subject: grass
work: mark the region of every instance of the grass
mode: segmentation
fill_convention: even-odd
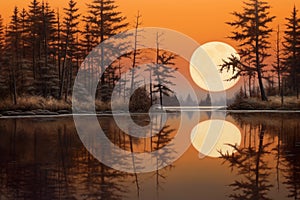
[[[12,100],[8,98],[0,101],[0,110],[4,111],[7,110],[17,110],[28,111],[32,110],[41,109],[52,111],[65,110],[70,110],[72,106],[68,103],[62,100],[58,100],[53,98],[45,98],[38,96],[27,96],[25,97],[18,97],[16,106],[13,104]]]
[[[39,96],[26,96],[22,97],[18,97],[16,106],[15,106],[10,98],[9,98],[2,100],[0,100],[0,111],[10,111],[8,110],[14,111],[18,110],[23,111],[29,111],[41,109],[44,110],[48,110],[53,112],[61,110],[66,110],[71,111],[72,109],[71,97],[69,97],[67,101],[61,100],[56,99],[51,97],[47,98],[46,98]],[[105,103],[98,100],[95,101],[95,106],[97,111],[105,111],[110,110],[110,105],[109,103]]]
[[[285,103],[281,104],[281,97],[277,96],[270,96],[268,101],[261,101],[260,99],[256,98],[237,98],[233,104],[229,106],[229,109],[236,110],[300,110],[300,99],[297,99],[297,97],[293,96],[284,97],[284,102]]]

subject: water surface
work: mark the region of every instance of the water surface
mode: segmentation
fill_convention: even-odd
[[[220,151],[220,158],[204,157],[191,145],[181,158],[168,167],[149,173],[131,174],[112,169],[104,165],[97,160],[88,152],[77,134],[72,117],[0,119],[0,199],[142,199],[175,199],[187,199],[191,200],[208,199],[276,199],[280,200],[300,198],[300,126],[299,114],[295,113],[236,113],[231,115],[227,113],[225,120],[231,123],[239,129],[241,138],[240,146],[230,145],[237,150],[233,155]],[[127,151],[138,152],[150,152],[162,148],[172,140],[178,129],[180,113],[169,114],[166,124],[163,127],[162,131],[150,138],[135,138],[121,131],[116,125],[112,116],[99,116],[99,121],[110,141]],[[139,115],[132,118],[140,125],[147,125],[150,117]],[[201,112],[199,124],[211,118],[211,112]],[[189,135],[196,124],[186,123],[186,130]],[[193,118],[193,112],[183,112],[184,118],[189,119]],[[170,157],[174,154],[169,150],[163,156]],[[160,123],[160,115],[155,118]],[[226,135],[232,134],[227,131]]]

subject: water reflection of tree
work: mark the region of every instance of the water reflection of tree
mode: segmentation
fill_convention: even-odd
[[[150,146],[154,149],[151,150],[162,150],[158,158],[161,162],[167,161],[171,159],[173,154],[176,153],[174,149],[172,146],[164,147],[173,139],[173,135],[176,130],[170,127],[172,126],[168,125],[164,125],[162,129],[158,131],[158,133],[155,137],[157,138],[151,141],[154,143]],[[165,168],[160,170],[158,169],[158,165],[163,163],[158,163],[157,159],[157,169],[155,172],[156,182],[156,186],[157,198],[159,198],[159,191],[163,189],[162,184],[166,179],[166,171],[171,170],[174,166],[174,164],[170,165],[169,165]],[[159,122],[162,123],[162,121]]]
[[[300,199],[300,132],[299,127],[300,123],[299,118],[299,114],[295,113],[265,113],[261,114],[257,113],[249,114],[244,114],[232,115],[237,123],[242,127],[250,127],[265,126],[265,132],[267,132],[269,138],[273,138],[273,143],[269,146],[273,148],[265,148],[270,149],[272,154],[269,155],[269,163],[274,166],[273,172],[276,173],[277,185],[278,192],[282,192],[280,185],[284,185],[288,193],[286,197],[290,199]],[[245,140],[246,136],[253,134],[253,130],[251,134],[251,127],[249,131],[245,129]],[[242,148],[238,148],[240,149],[234,157],[240,154]]]
[[[287,123],[282,122],[284,129],[283,146],[282,144],[283,151],[282,151],[284,159],[282,170],[284,178],[283,184],[287,186],[286,187],[288,191],[288,197],[292,199],[299,200],[300,198],[300,136],[299,121],[294,120],[293,122]]]
[[[96,160],[89,154],[80,141],[76,133],[72,120],[61,120],[58,122],[44,121],[22,120],[15,119],[7,121],[4,126],[0,125],[1,136],[0,143],[0,180],[1,184],[0,189],[0,196],[4,196],[8,199],[104,199],[123,199],[126,193],[123,188],[122,181],[126,175],[120,172],[107,167]]]
[[[163,120],[162,115],[158,113],[158,114],[153,116],[152,123],[153,123],[150,127],[149,132],[145,133],[145,136],[152,136],[148,138],[139,138],[131,136],[131,135],[134,130],[130,127],[128,127],[129,133],[126,133],[119,129],[114,122],[108,123],[102,120],[102,127],[106,133],[111,142],[123,149],[129,151],[133,153],[144,152],[152,152],[160,150],[157,161],[157,170],[153,174],[154,177],[155,175],[157,194],[162,187],[162,183],[166,178],[166,172],[175,166],[170,166],[159,170],[158,166],[171,159],[175,152],[171,145],[167,146],[173,138],[176,132],[176,128],[172,128],[170,124],[163,124]],[[133,178],[132,184],[133,182],[136,187],[138,198],[142,187],[142,176],[137,173],[133,173],[132,175],[126,175]],[[150,119],[148,115],[131,115],[134,122],[141,126],[148,125]],[[132,157],[130,165],[131,163],[136,171],[138,166],[142,166],[142,160],[138,160]],[[122,123],[126,123],[126,119],[125,121]]]
[[[134,188],[134,182],[137,188],[137,192],[143,190],[142,185],[144,176],[137,174],[129,174],[112,169],[102,164],[91,155],[82,144],[77,134],[73,122],[71,118],[49,119],[45,118],[40,120],[32,119],[10,119],[0,123],[0,197],[5,195],[7,199],[112,199],[116,200],[126,198],[129,189]],[[173,139],[176,130],[168,124],[155,134],[157,126],[152,128],[152,137],[147,139],[135,138],[123,132],[112,122],[112,118],[102,118],[103,128],[107,133],[110,140],[125,150],[133,152],[148,152],[160,149],[165,149],[160,156],[161,161],[171,159],[174,152],[169,148],[163,148]],[[165,168],[152,173],[156,179],[157,191],[162,188],[162,181],[165,180],[167,172],[170,168]],[[162,120],[158,117],[154,119],[160,124]],[[137,165],[141,160],[133,160]],[[91,137],[91,145],[93,145],[93,141]],[[123,160],[120,158],[114,158],[117,160]]]
[[[237,152],[235,154],[221,153],[222,158],[225,160],[224,162],[229,164],[232,170],[236,170],[238,174],[241,178],[240,180],[236,180],[230,185],[235,193],[228,196],[232,199],[241,199],[245,200],[247,199],[251,200],[266,199],[270,199],[268,196],[268,191],[273,187],[269,180],[270,176],[270,172],[271,168],[268,166],[268,162],[265,160],[265,156],[270,153],[267,149],[270,143],[264,143],[265,132],[266,128],[264,124],[261,124],[257,127],[258,131],[258,139],[259,137],[258,145],[254,145],[255,142],[249,141],[248,146],[240,148],[233,146]],[[251,126],[249,132],[254,131],[255,127]]]

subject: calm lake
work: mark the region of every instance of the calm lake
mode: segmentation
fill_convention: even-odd
[[[110,168],[98,161],[84,146],[77,133],[72,116],[52,118],[30,118],[8,119],[0,118],[0,199],[101,199],[117,199],[174,200],[186,199],[190,200],[257,199],[300,199],[300,113],[238,113],[232,114],[220,112],[213,117],[217,119],[225,118],[229,128],[225,128],[220,140],[221,144],[218,149],[206,156],[198,152],[197,146],[201,146],[201,137],[193,143],[181,157],[170,166],[148,173],[127,173]],[[192,123],[195,112],[187,112],[169,114],[166,122],[159,133],[149,138],[135,138],[125,133],[119,129],[113,117],[108,115],[98,117],[99,122],[107,137],[116,145],[125,150],[133,152],[149,152],[162,148],[171,141],[176,134],[179,127],[181,116]],[[198,125],[200,124],[199,135],[205,126],[201,126],[211,118],[212,112],[198,112],[200,118]],[[131,118],[140,125],[147,125],[150,118],[146,115],[136,115]],[[186,123],[184,129],[190,136],[196,124]],[[173,155],[172,151],[166,151],[164,156],[168,157]],[[159,114],[153,118],[159,122],[161,122]],[[228,149],[234,150],[235,154],[227,153]],[[122,125],[126,124],[126,119]],[[87,122],[86,126],[91,126]]]

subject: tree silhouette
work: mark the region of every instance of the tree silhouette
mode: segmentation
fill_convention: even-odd
[[[140,54],[140,52],[138,50],[138,46],[140,45],[138,39],[140,37],[139,33],[140,31],[138,30],[141,25],[141,16],[139,12],[138,11],[136,18],[135,24],[134,41],[134,49],[132,53],[132,59],[131,76],[131,82],[130,93],[133,93],[133,89],[135,84],[135,71],[137,66],[136,66],[138,62],[137,61],[138,57]]]
[[[58,81],[59,83],[57,69],[54,62],[50,60],[50,53],[53,49],[53,44],[55,43],[55,39],[54,35],[56,31],[55,27],[56,23],[56,17],[55,13],[52,9],[48,3],[43,2],[41,8],[42,13],[41,14],[41,21],[42,19],[40,38],[40,46],[38,75],[36,83],[37,94],[42,95],[45,97],[52,96],[57,97],[59,92]]]
[[[1,97],[4,98],[9,94],[9,89],[8,85],[9,79],[7,75],[8,73],[8,65],[6,64],[7,58],[6,59],[7,53],[5,50],[6,46],[5,39],[6,41],[6,34],[4,29],[3,20],[3,19],[0,14],[0,65],[1,69],[0,74],[0,87]]]
[[[153,76],[155,77],[154,81],[155,79],[156,84],[153,84],[154,90],[151,92],[155,93],[153,94],[158,93],[159,97],[159,102],[162,108],[163,104],[163,95],[169,96],[171,95],[169,94],[174,92],[169,88],[175,84],[169,79],[174,78],[175,78],[173,74],[177,69],[178,68],[172,68],[171,66],[175,65],[174,60],[176,59],[176,55],[172,53],[160,50],[160,37],[163,36],[158,34],[160,33],[157,33],[156,40],[156,60],[155,65],[153,71]]]
[[[286,67],[287,66],[283,65],[282,58],[282,52],[280,42],[281,44],[280,35],[280,30],[279,26],[278,26],[276,42],[276,47],[275,52],[276,60],[274,64],[272,65],[273,69],[272,71],[276,73],[277,77],[278,87],[278,95],[282,96],[281,97],[281,104],[283,105],[284,98],[283,97],[283,83],[282,85],[283,80],[282,75],[283,77],[284,72],[286,72]]]
[[[202,106],[211,106],[212,104],[211,103],[211,99],[210,94],[207,94],[206,98],[204,99],[206,100],[202,100],[199,105]]]
[[[299,121],[296,121],[288,122],[286,118],[282,123],[283,129],[284,131],[282,149],[282,156],[283,162],[281,171],[283,172],[283,176],[285,180],[282,181],[283,183],[286,187],[288,191],[288,193],[287,197],[293,199],[297,200],[300,199],[300,162],[299,158],[300,152],[300,148],[299,143],[300,145],[299,125]]]
[[[36,0],[34,0],[30,3],[29,7],[27,19],[27,29],[29,30],[28,37],[31,49],[30,50],[31,52],[32,66],[33,76],[35,80],[37,77],[38,60],[41,56],[40,53],[40,45],[41,41],[40,34],[41,27],[42,22],[41,17],[42,9],[40,4],[41,3]]]
[[[17,7],[15,7],[13,16],[11,17],[11,21],[8,29],[7,40],[7,44],[8,58],[9,71],[10,83],[11,94],[12,94],[14,104],[17,104],[18,90],[17,92],[18,82],[17,84],[18,79],[17,74],[18,76],[18,70],[20,69],[21,61],[20,55],[21,37],[21,32],[19,15],[19,11]]]
[[[125,22],[126,18],[121,16],[121,12],[116,11],[118,7],[113,0],[93,0],[91,4],[88,4],[88,13],[85,17],[85,21],[91,25],[90,30],[94,39],[98,44],[104,41],[110,37],[119,33],[127,27],[128,23]],[[100,77],[101,81],[100,88],[102,97],[100,98],[105,101],[109,99],[109,89],[106,84],[106,80],[104,75]],[[104,74],[104,67],[105,56],[103,51],[103,47],[101,47],[100,63],[101,73]]]
[[[78,8],[76,8],[76,4],[77,4],[74,0],[70,0],[67,8],[64,8],[66,18],[65,16],[63,23],[63,27],[64,27],[62,31],[63,35],[62,34],[63,42],[63,60],[62,71],[60,77],[63,77],[60,81],[60,99],[62,96],[64,87],[66,88],[65,93],[65,99],[66,101],[69,94],[70,90],[70,89],[73,83],[73,73],[74,67],[73,65],[76,53],[79,51],[78,47],[76,44],[76,39],[77,35],[79,32],[78,28],[79,22],[78,20],[80,16],[81,15],[76,12],[78,12]],[[66,87],[65,84],[65,80],[66,82]]]
[[[300,58],[299,60],[300,52],[300,20],[298,17],[298,12],[295,6],[294,7],[292,13],[290,17],[291,18],[286,18],[287,21],[286,28],[283,45],[285,54],[284,63],[287,66],[290,78],[291,86],[293,90],[293,91],[297,93],[297,97],[299,98],[299,89],[298,78],[300,71]]]
[[[234,71],[249,71],[249,73],[255,72],[257,76],[262,100],[267,101],[267,97],[264,86],[263,82],[263,78],[264,66],[266,68],[265,59],[271,55],[268,52],[270,47],[270,43],[268,40],[272,31],[272,29],[268,27],[268,24],[273,21],[275,17],[270,15],[269,11],[270,7],[267,2],[260,0],[250,0],[244,3],[243,12],[234,12],[232,13],[236,20],[232,22],[227,23],[235,29],[232,34],[229,38],[235,41],[239,42],[239,48],[238,52],[241,56],[248,55],[247,59],[250,63],[241,63],[237,58],[235,59],[231,58],[232,63],[228,64],[226,68],[233,68]]]

